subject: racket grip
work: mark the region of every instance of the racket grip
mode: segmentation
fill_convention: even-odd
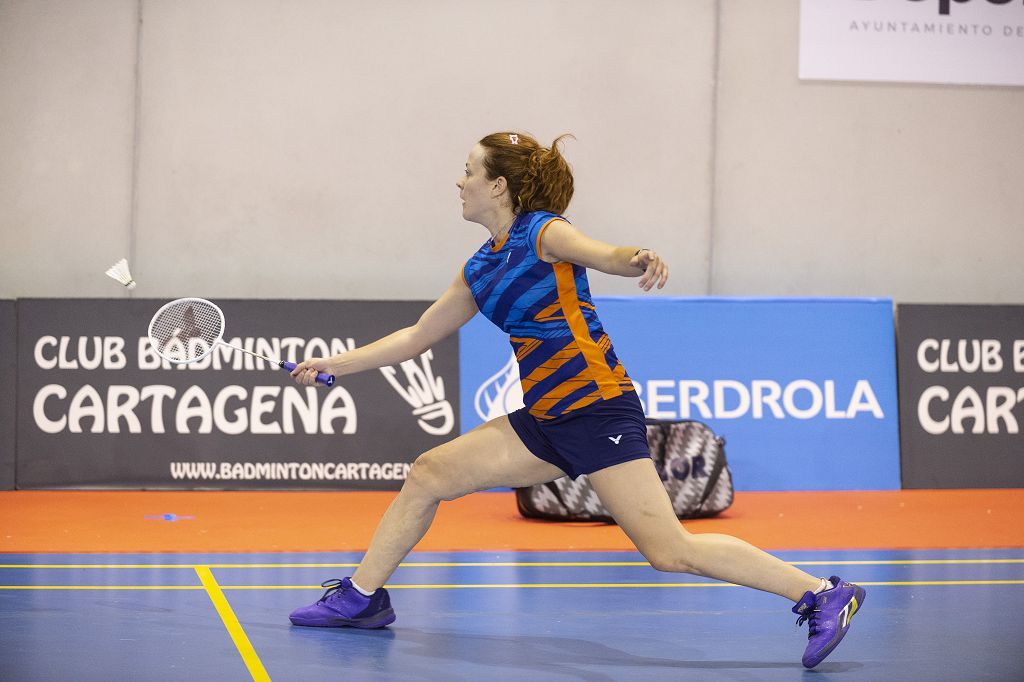
[[[323,384],[328,387],[330,387],[334,385],[336,379],[334,375],[319,372],[316,378],[316,382]],[[280,367],[290,372],[294,370],[298,364],[295,363],[282,361],[278,363]]]

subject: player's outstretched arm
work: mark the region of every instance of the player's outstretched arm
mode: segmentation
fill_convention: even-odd
[[[306,385],[314,385],[316,374],[313,370],[341,376],[402,362],[418,355],[449,335],[471,319],[477,311],[475,302],[468,288],[460,276],[451,285],[442,296],[426,310],[416,324],[399,330],[372,343],[328,358],[312,358],[299,363],[291,374],[297,382]]]
[[[668,280],[668,266],[657,253],[650,249],[633,246],[615,246],[590,238],[568,223],[562,220],[555,220],[545,228],[540,237],[541,257],[548,262],[566,261],[611,274],[629,277],[640,277],[639,285],[645,292],[656,286],[661,289]]]

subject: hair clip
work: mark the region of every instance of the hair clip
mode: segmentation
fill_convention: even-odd
[[[511,143],[515,145],[519,144],[519,136],[516,134],[509,134],[509,138]]]

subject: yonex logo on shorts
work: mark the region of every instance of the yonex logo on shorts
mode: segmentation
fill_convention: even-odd
[[[615,444],[618,445],[622,437],[622,433],[617,436],[613,437],[609,436],[608,438]]]

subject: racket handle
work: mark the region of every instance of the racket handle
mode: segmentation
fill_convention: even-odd
[[[321,372],[319,372],[316,378],[317,382],[329,387],[333,386],[335,382],[335,376]],[[290,372],[294,370],[298,364],[295,363],[282,361],[277,364],[282,368]]]

